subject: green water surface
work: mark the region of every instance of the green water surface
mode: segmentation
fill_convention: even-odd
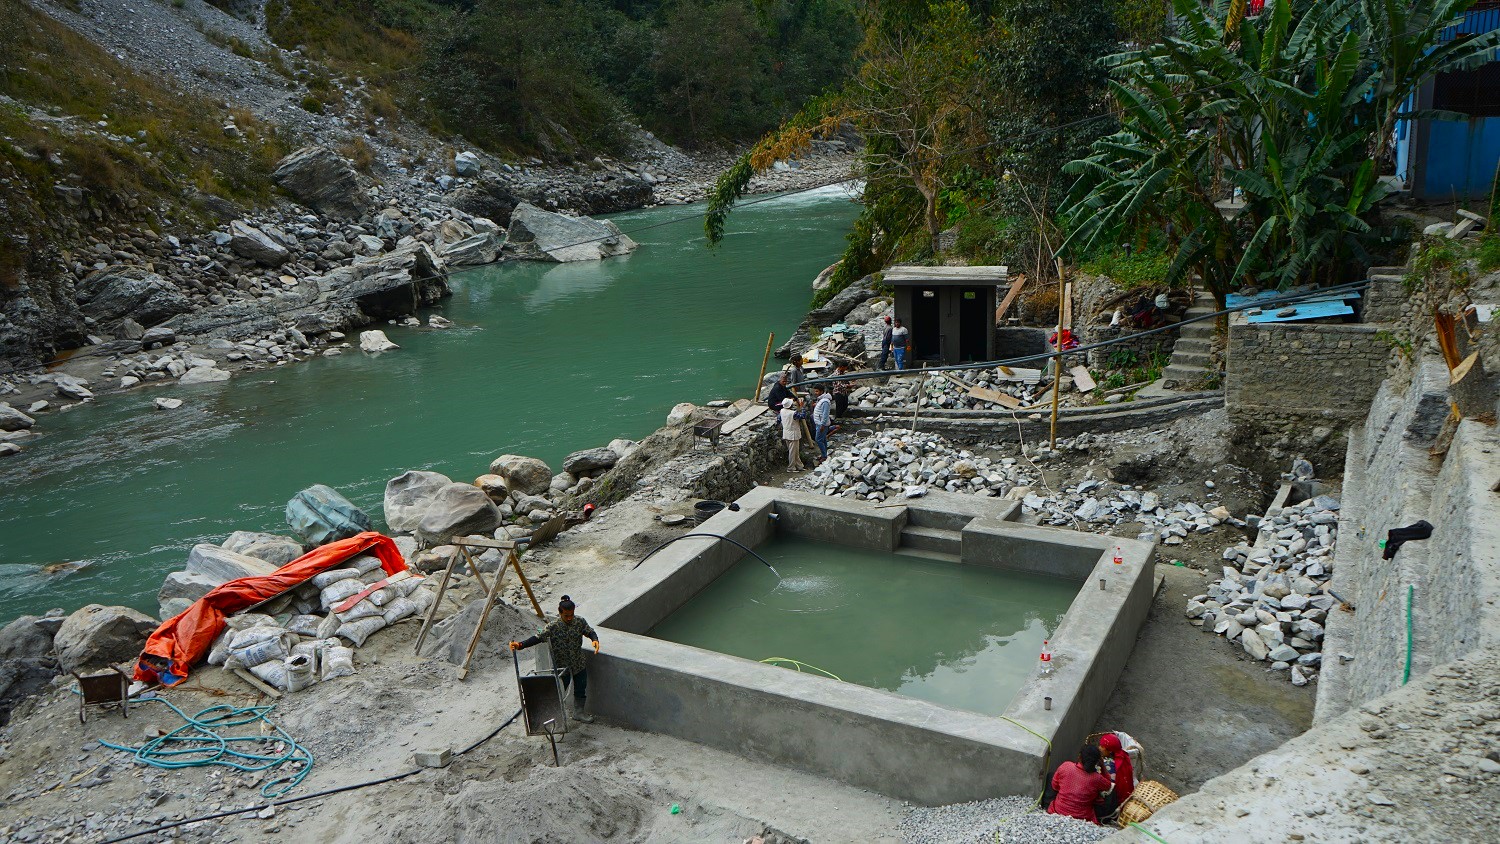
[[[369,512],[379,525],[385,481],[407,469],[431,469],[465,482],[485,472],[492,457],[508,452],[539,456],[557,468],[564,455],[620,437],[640,438],[660,425],[673,403],[748,396],[770,331],[785,340],[806,310],[812,278],[837,258],[857,208],[843,189],[834,188],[748,205],[736,213],[722,248],[704,248],[700,206],[643,210],[612,218],[642,245],[632,256],[578,264],[513,263],[477,269],[453,277],[454,295],[435,309],[457,324],[448,331],[381,326],[402,349],[375,357],[351,349],[341,356],[236,376],[224,384],[152,387],[41,418],[23,454],[0,461],[0,624],[19,614],[98,603],[129,605],[156,614],[155,596],[165,573],[181,567],[193,543],[220,541],[233,530],[285,531],[283,510],[289,496],[312,483],[328,483]],[[157,396],[177,396],[187,404],[176,412],[157,411],[150,402]],[[41,568],[59,562],[76,572],[48,575]]]
[[[1076,594],[1078,585],[1062,579],[862,550],[790,537],[779,537],[755,549],[781,573],[780,581],[763,563],[748,555],[651,631],[653,637],[753,660],[780,657],[801,661],[845,681],[984,714],[1000,715],[1037,663],[1042,642],[1052,634]]]

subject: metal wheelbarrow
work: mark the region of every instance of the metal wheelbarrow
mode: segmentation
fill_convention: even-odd
[[[87,674],[72,672],[79,685],[80,696],[79,717],[80,723],[85,723],[86,708],[91,706],[98,707],[118,704],[123,717],[128,718],[129,700],[129,678],[127,674],[116,667],[105,670]]]
[[[546,736],[551,744],[554,757],[554,764],[558,764],[556,738],[568,732],[568,720],[564,700],[563,674],[565,670],[556,668],[543,671],[532,671],[523,675],[520,671],[517,651],[512,651],[513,662],[525,729],[528,736]]]

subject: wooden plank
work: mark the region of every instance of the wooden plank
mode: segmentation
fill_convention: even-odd
[[[480,548],[502,550],[509,550],[515,548],[517,544],[513,541],[489,539],[477,536],[455,539],[444,544],[461,545],[473,548]]]
[[[280,691],[266,684],[252,674],[248,670],[241,668],[236,668],[232,672],[240,678],[261,692],[274,699],[279,699],[283,696]]]
[[[1098,386],[1085,366],[1080,365],[1068,370],[1073,377],[1075,385],[1080,391],[1086,393],[1092,391]]]
[[[739,414],[721,427],[721,435],[726,435],[732,433],[750,422],[769,409],[765,403],[757,403]]]
[[[1000,391],[976,387],[968,388],[968,395],[976,398],[1005,406],[1011,408],[1018,408],[1021,404],[1020,400]]]
[[[1071,297],[1072,293],[1072,282],[1070,281],[1065,283],[1062,295],[1063,296],[1062,305],[1063,310],[1062,317],[1062,327],[1071,330],[1073,318]]]
[[[1006,313],[1018,296],[1026,281],[1026,277],[1022,275],[1013,282],[995,313],[995,321],[998,323],[1003,319]]]

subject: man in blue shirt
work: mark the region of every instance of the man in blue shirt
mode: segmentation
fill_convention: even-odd
[[[812,388],[814,403],[812,414],[812,419],[814,423],[814,439],[821,456],[821,460],[826,460],[828,451],[827,439],[832,425],[832,411],[833,401],[827,387],[822,384],[814,384]]]

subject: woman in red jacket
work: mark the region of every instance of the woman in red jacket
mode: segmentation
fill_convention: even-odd
[[[1103,761],[1103,770],[1112,777],[1113,785],[1112,799],[1108,801],[1106,816],[1113,816],[1131,795],[1135,787],[1135,782],[1131,757],[1125,752],[1118,736],[1113,733],[1106,733],[1099,739],[1099,747]]]
[[[1109,792],[1111,785],[1108,777],[1100,772],[1101,758],[1099,747],[1089,744],[1081,749],[1078,761],[1064,762],[1053,775],[1050,785],[1057,795],[1048,809],[1049,813],[1063,815],[1097,824],[1098,820],[1094,805],[1101,797]]]

